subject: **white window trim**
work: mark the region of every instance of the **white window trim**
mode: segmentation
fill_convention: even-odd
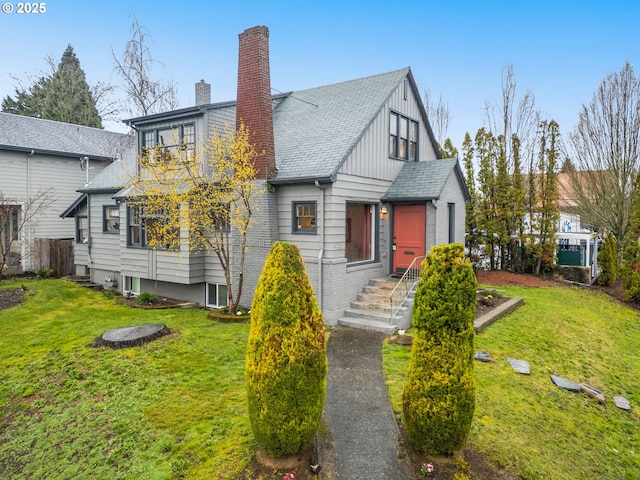
[[[225,296],[224,302],[220,305],[220,298],[219,287],[222,286],[227,287],[227,285],[222,283],[218,283],[212,282],[214,283],[207,282],[205,285],[205,306],[208,308],[223,308],[228,306],[228,300]],[[216,295],[219,297],[215,299],[215,302],[211,302],[211,299],[209,298],[210,286],[214,285],[216,286]]]
[[[134,277],[130,276],[122,275],[122,279],[123,293],[130,294],[136,296],[140,294],[141,281],[140,277]],[[138,287],[138,291],[132,290],[133,280],[137,278]]]

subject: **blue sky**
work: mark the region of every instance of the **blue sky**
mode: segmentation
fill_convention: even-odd
[[[465,132],[473,134],[484,124],[484,103],[497,101],[501,94],[501,76],[504,66],[513,65],[520,95],[529,89],[535,96],[537,106],[548,119],[556,119],[565,138],[574,127],[581,106],[588,103],[603,78],[620,70],[628,60],[640,74],[640,4],[634,1],[611,0],[606,3],[587,0],[537,1],[456,1],[406,0],[402,2],[377,1],[246,1],[127,1],[80,2],[47,0],[45,14],[15,14],[16,2],[11,2],[14,13],[0,13],[0,96],[13,95],[16,84],[11,75],[24,79],[45,69],[45,56],[52,55],[57,61],[68,44],[72,44],[90,83],[100,80],[118,82],[113,73],[112,50],[120,54],[129,38],[132,13],[153,37],[150,46],[153,56],[166,66],[156,68],[153,75],[177,82],[181,108],[194,104],[194,84],[202,79],[212,84],[212,101],[234,100],[236,91],[238,33],[257,24],[269,26],[272,87],[279,91],[297,90],[371,75],[410,66],[421,92],[429,89],[434,99],[441,95],[449,106],[451,117],[448,134],[459,148]]]

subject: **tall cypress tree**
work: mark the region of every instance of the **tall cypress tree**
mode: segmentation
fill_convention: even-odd
[[[84,72],[72,46],[68,45],[55,71],[52,75],[39,78],[28,90],[16,90],[16,99],[6,96],[2,103],[2,112],[36,117],[98,128],[102,128],[102,120],[99,114]]]

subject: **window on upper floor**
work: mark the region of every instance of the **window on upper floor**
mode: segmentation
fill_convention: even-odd
[[[193,161],[195,154],[195,124],[185,124],[173,127],[166,127],[142,132],[142,155],[148,158],[149,163],[154,163],[160,161],[167,163],[173,160],[180,160],[184,162],[188,162]]]
[[[316,201],[312,202],[293,202],[292,206],[293,212],[293,233],[301,233],[316,234]]]
[[[391,111],[390,116],[389,131],[390,135],[389,142],[389,156],[393,158],[402,159],[412,161],[418,160],[418,141],[419,123],[407,117]]]
[[[120,212],[118,206],[103,206],[103,233],[118,233],[120,228]]]

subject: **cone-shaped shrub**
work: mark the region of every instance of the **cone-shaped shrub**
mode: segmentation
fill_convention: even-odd
[[[415,296],[412,320],[415,333],[408,373],[403,395],[403,406],[405,425],[410,441],[417,450],[445,456],[463,447],[468,435],[475,407],[475,384],[473,374],[474,333],[473,322],[475,314],[477,282],[471,266],[464,256],[464,250],[462,244],[450,244],[433,248],[423,263],[423,271]]]
[[[618,264],[617,243],[613,235],[609,234],[606,238],[601,249],[598,254],[598,263],[601,271],[598,280],[598,284],[604,286],[611,286],[617,280],[619,271]]]
[[[324,404],[328,363],[326,355],[324,322],[297,246],[283,242],[276,242],[272,247],[257,285],[251,310],[251,320],[246,357],[245,380],[251,426],[257,442],[268,455],[277,456],[296,453],[309,445],[319,425]]]

